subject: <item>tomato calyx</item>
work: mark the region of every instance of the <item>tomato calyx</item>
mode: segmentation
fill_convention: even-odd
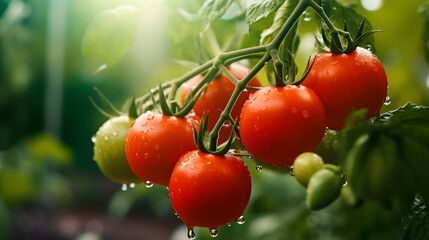
[[[329,29],[331,37],[331,40],[329,40],[326,34],[323,26],[321,26],[321,30],[322,40],[316,38],[316,41],[320,48],[327,52],[331,52],[334,54],[349,53],[354,52],[359,45],[370,35],[377,32],[381,32],[383,30],[371,30],[364,33],[363,31],[366,20],[366,18],[364,18],[354,38],[353,39],[348,31],[346,21],[344,24],[344,30],[333,29]],[[341,35],[344,41],[339,40]]]
[[[296,79],[298,71],[298,68],[292,54],[289,49],[285,48],[285,51],[280,52],[277,48],[270,51],[270,53],[272,60],[265,65],[266,69],[267,78],[269,82],[272,86],[281,87],[288,85],[298,85],[303,82],[306,77],[314,64],[315,58],[309,57],[305,70],[300,79]],[[273,79],[269,72],[275,72],[275,78]],[[282,58],[282,55],[286,55],[286,59]]]
[[[209,114],[207,114],[201,118],[201,124],[200,122],[198,133],[195,126],[192,121],[194,136],[194,141],[199,150],[203,152],[218,155],[225,155],[230,149],[236,138],[235,133],[238,133],[238,126],[237,121],[232,121],[232,130],[230,135],[227,141],[223,143],[218,146],[217,144],[218,136],[214,139],[210,138],[210,133],[208,129],[208,124]]]

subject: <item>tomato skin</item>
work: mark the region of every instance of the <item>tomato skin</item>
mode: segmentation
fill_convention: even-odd
[[[176,163],[183,154],[191,150],[197,149],[193,139],[193,132],[192,123],[189,117],[182,118],[171,116],[167,116],[157,112],[152,112],[148,111],[138,117],[130,129],[126,142],[126,154],[130,167],[135,174],[145,181],[149,181],[152,183],[166,186],[168,185],[171,173]],[[200,118],[193,116],[194,126],[198,128]]]
[[[235,86],[227,76],[223,73],[210,83],[205,93],[202,94],[193,108],[197,116],[202,117],[203,113],[209,112],[209,120],[208,124],[209,130],[213,129],[222,112],[225,108],[235,88]],[[186,97],[204,78],[201,74],[184,83],[182,86],[181,99],[181,103],[184,104]],[[249,98],[250,94],[256,92],[253,90],[246,91],[243,91],[237,100],[231,112],[232,119],[239,117],[240,111],[245,101]],[[249,72],[248,68],[235,63],[229,66],[228,69],[231,73],[234,76],[239,80],[243,79]],[[231,125],[228,129],[222,128],[219,135],[219,142],[225,142],[228,138],[232,129]],[[250,81],[249,86],[257,87],[261,86],[259,80],[255,77]]]
[[[191,230],[196,226],[213,229],[237,220],[243,213],[249,201],[251,190],[251,178],[247,167],[240,156],[236,156],[227,154],[222,156],[206,153],[197,150],[186,153],[181,158],[174,169],[170,181],[169,188],[169,192],[172,205],[178,215]]]
[[[386,74],[383,67],[377,57],[367,50],[359,47],[354,52],[345,54],[322,53],[317,56],[310,72],[302,84],[314,90],[325,106],[327,126],[331,129],[336,130],[343,130],[345,121],[349,115],[353,110],[358,110],[363,108],[367,108],[366,117],[368,119],[378,115],[386,97],[388,85]]]
[[[305,152],[299,155],[298,155],[293,164],[293,172],[296,179],[302,186],[307,187],[309,181],[313,174],[319,170],[323,167],[324,163],[323,159],[318,155],[312,152]]]
[[[113,117],[108,120],[100,127],[95,136],[94,151],[94,158],[103,174],[113,181],[125,184],[141,182],[141,179],[134,174],[130,168],[125,153],[125,144],[127,136],[131,123],[134,120],[124,115],[123,116]]]
[[[288,85],[283,87],[266,87],[253,94],[245,104],[240,115],[239,130],[242,141],[247,150],[258,159],[271,165],[278,166],[292,166],[295,158],[301,153],[314,151],[323,138],[326,127],[325,120],[325,114],[322,103],[314,92],[310,89],[303,86]]]

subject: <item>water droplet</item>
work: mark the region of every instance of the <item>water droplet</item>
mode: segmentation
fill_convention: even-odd
[[[187,237],[192,240],[195,239],[196,235],[193,229],[188,229],[187,236]]]
[[[311,14],[310,13],[305,11],[303,14],[303,20],[308,22],[309,21],[311,20]]]
[[[335,11],[337,9],[334,5],[333,10]]]
[[[294,105],[291,109],[292,113],[297,113],[298,110],[297,109]]]
[[[230,227],[231,225],[231,223],[228,223],[227,226]]]
[[[258,164],[256,167],[257,172],[258,171],[261,171],[263,167],[263,166]]]
[[[290,172],[289,172],[291,176],[294,176],[293,167],[292,165],[290,168]]]
[[[369,45],[369,44],[365,46],[365,49],[369,51],[372,51],[372,45]]]
[[[226,120],[223,124],[222,126],[227,128],[230,127],[231,127],[231,125],[230,121]]]
[[[247,92],[248,92],[248,89],[245,89],[242,91]]]
[[[178,214],[176,213],[178,212],[175,212],[175,216],[179,219],[180,218]]]
[[[148,132],[148,129],[145,128],[142,132],[145,134],[149,133]]]
[[[384,105],[389,105],[391,102],[391,98],[388,96],[387,95],[384,101]]]
[[[343,185],[341,186],[346,186],[348,183],[348,181],[347,181],[345,173],[341,173],[341,175],[340,175],[342,182],[343,180]]]
[[[217,229],[210,229],[210,236],[213,237],[213,238],[218,236],[218,232]]]
[[[145,181],[145,185],[148,189],[149,188],[153,187],[153,183],[149,181]]]
[[[303,110],[302,112],[302,116],[305,118],[308,118],[309,116],[309,114],[307,110]]]
[[[105,141],[108,141],[109,139],[108,135],[107,137],[106,135],[104,138]]]
[[[150,154],[148,153],[144,153],[143,158],[145,160],[149,159],[150,158]],[[137,153],[136,152],[136,154],[137,154]]]
[[[388,84],[387,87],[388,89],[390,86],[390,84]]]
[[[97,137],[93,136],[92,135],[91,140],[93,143],[96,143],[96,138]]]
[[[127,191],[128,187],[127,184],[122,184],[121,189],[123,191]]]
[[[237,220],[237,223],[240,224],[240,225],[245,223],[245,219],[244,216],[240,216]]]
[[[118,131],[114,131],[112,134],[112,136],[117,136],[118,135]]]
[[[130,183],[129,187],[131,188],[135,188],[136,184],[134,183]]]
[[[254,130],[257,131],[259,131],[259,129],[257,125],[255,123],[254,128]]]
[[[196,114],[194,110],[193,109],[189,112],[189,116],[194,117]]]

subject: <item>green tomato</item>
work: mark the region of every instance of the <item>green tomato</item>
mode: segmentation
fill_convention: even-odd
[[[308,185],[306,202],[308,207],[312,210],[319,210],[326,207],[339,197],[342,186],[342,180],[340,174],[330,169],[324,168],[316,172],[311,178]]]
[[[130,128],[131,124],[134,119],[130,119],[127,115],[120,116],[111,118],[100,127],[95,136],[94,151],[94,158],[103,174],[113,181],[116,182],[126,184],[141,182],[142,180],[133,173],[129,166],[125,152],[125,144],[128,132]]]
[[[298,155],[294,162],[293,167],[293,172],[296,179],[302,186],[307,187],[309,181],[313,174],[322,168],[324,164],[323,159],[318,155],[314,153],[310,152],[305,152],[299,155]]]

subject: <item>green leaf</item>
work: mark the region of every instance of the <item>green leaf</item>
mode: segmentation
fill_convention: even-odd
[[[206,0],[203,5],[198,12],[198,16],[203,20],[205,25],[205,29],[204,32],[208,28],[213,21],[218,19],[224,15],[233,2],[233,0]]]
[[[280,7],[277,11],[274,18],[273,24],[267,29],[262,32],[261,37],[261,41],[260,39],[261,44],[266,44],[272,41],[282,27],[297,5],[299,1],[297,0],[286,0]],[[298,24],[295,24],[293,28],[289,32],[283,42],[284,47],[288,48],[294,55],[298,47],[299,41],[299,37],[297,34],[297,28]]]
[[[422,37],[423,47],[425,54],[426,61],[429,62],[429,3],[425,3],[419,7],[419,12],[423,14],[422,33]]]
[[[337,28],[343,29],[346,22],[347,24],[347,29],[350,33],[352,37],[355,37],[364,19],[364,16],[356,11],[353,7],[344,5],[335,0],[321,0],[321,4],[327,16],[329,16],[331,20]],[[372,52],[375,52],[375,46],[374,48],[375,41],[373,35],[370,35],[359,45],[370,48]],[[367,20],[362,31],[365,32],[373,30],[371,23]]]
[[[98,61],[106,67],[110,67],[116,63],[127,53],[134,41],[136,36],[138,20],[141,12],[132,6],[128,5],[122,5],[114,9],[107,10],[97,15],[86,31],[83,39],[82,50],[84,56],[94,60]]]
[[[417,194],[414,200],[414,202],[407,216],[403,218],[401,225],[401,240],[427,239],[429,239],[429,210],[423,199],[421,195]]]
[[[266,17],[271,13],[279,8],[285,1],[286,0],[259,0],[250,5],[246,13],[246,20],[249,26],[249,29],[251,29],[252,25],[259,20]]]

